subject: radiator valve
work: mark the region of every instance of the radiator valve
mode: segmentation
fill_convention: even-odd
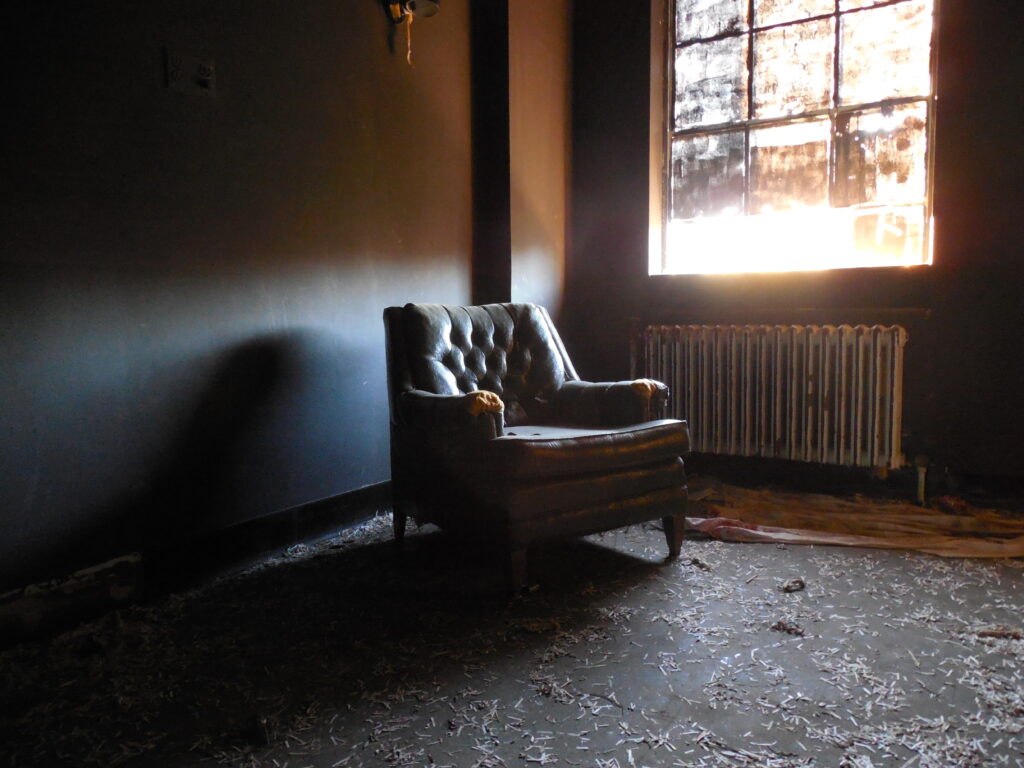
[[[928,456],[920,454],[915,456],[914,463],[917,470],[917,503],[923,507],[926,503],[926,485],[929,462]]]

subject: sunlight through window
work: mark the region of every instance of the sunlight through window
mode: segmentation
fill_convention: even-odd
[[[931,263],[931,217],[928,198],[929,132],[934,98],[931,69],[933,0],[676,0],[674,11],[674,42],[671,63],[663,226],[651,272],[667,274],[766,272],[886,266],[913,266]]]

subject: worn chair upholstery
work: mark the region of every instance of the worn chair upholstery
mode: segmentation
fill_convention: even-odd
[[[663,384],[651,381],[592,383],[580,381],[545,308],[530,304],[496,304],[463,307],[432,304],[410,304],[384,310],[391,420],[391,445],[395,538],[401,543],[408,515],[481,543],[499,544],[504,550],[510,587],[517,588],[524,577],[526,547],[537,541],[597,532],[657,518],[662,518],[671,557],[678,555],[684,530],[686,490],[682,456],[689,450],[686,422],[659,418],[669,391]]]

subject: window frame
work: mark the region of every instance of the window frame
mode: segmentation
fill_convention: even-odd
[[[871,102],[839,103],[840,71],[841,19],[846,16],[906,4],[912,0],[878,0],[860,8],[840,10],[840,0],[833,0],[833,12],[757,27],[751,25],[741,33],[723,33],[698,40],[704,42],[748,35],[747,90],[747,116],[737,121],[695,126],[675,131],[675,57],[678,47],[676,40],[675,0],[651,0],[651,55],[648,277],[669,276],[732,274],[728,273],[673,271],[666,269],[669,260],[667,231],[672,212],[672,141],[681,136],[743,131],[745,135],[745,165],[749,164],[751,131],[825,118],[829,119],[828,198],[831,203],[835,181],[838,119],[843,115],[911,104],[923,104],[926,112],[925,140],[922,262],[910,265],[853,265],[841,268],[889,269],[893,266],[908,268],[932,265],[934,255],[934,212],[935,120],[937,96],[937,47],[941,0],[931,0],[931,25],[929,55],[930,92],[926,95],[894,97]],[[834,19],[836,39],[833,56],[832,87],[829,106],[800,113],[761,118],[752,118],[754,85],[750,76],[755,66],[753,47],[755,34],[808,22]],[[751,180],[749,172],[744,173],[744,216],[749,216]],[[749,19],[754,19],[754,0],[747,0]],[[785,273],[790,270],[763,270],[745,274],[762,274],[774,271]],[[855,206],[830,206],[829,210],[841,210]]]

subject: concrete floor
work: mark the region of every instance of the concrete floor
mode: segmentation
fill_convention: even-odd
[[[413,530],[400,558],[392,549],[388,519],[381,518],[353,531],[155,605],[124,609],[59,637],[14,648],[0,655],[0,742],[11,766],[87,765],[378,766],[843,766],[1024,766],[1023,562],[955,560],[891,551],[687,541],[681,559],[666,564],[663,536],[654,526],[638,526],[533,552],[529,566],[530,590],[511,602],[500,597],[499,570],[488,553],[468,554],[432,528]],[[780,587],[797,577],[807,588],[789,594]]]

